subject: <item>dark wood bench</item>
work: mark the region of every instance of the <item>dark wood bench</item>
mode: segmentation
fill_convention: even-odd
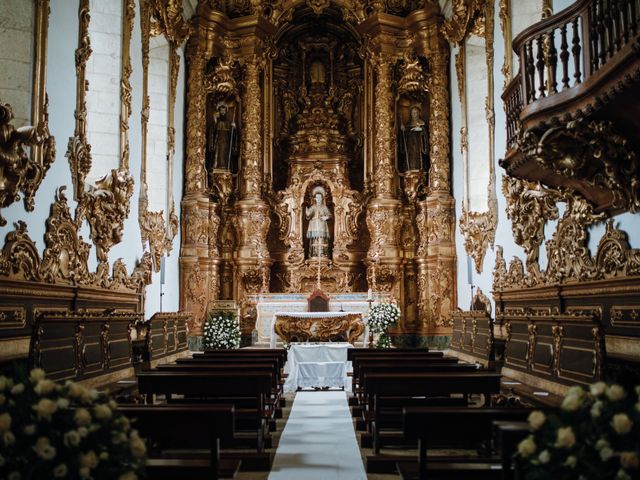
[[[235,360],[245,359],[268,358],[273,358],[277,359],[280,368],[283,369],[287,359],[287,352],[283,349],[240,349],[236,350],[208,350],[204,352],[194,353],[192,357],[194,359],[210,359],[208,358]]]
[[[397,408],[401,408],[403,404],[403,397],[410,401],[411,397],[447,397],[453,394],[461,394],[465,395],[478,393],[485,394],[489,400],[491,394],[500,393],[500,375],[492,372],[479,371],[481,372],[443,372],[409,373],[398,372],[388,373],[371,373],[364,376],[363,387],[366,391],[368,400],[367,407],[371,422],[370,430],[373,438],[373,448],[374,454],[378,455],[381,448],[379,423],[388,412],[381,411],[382,406],[389,407],[384,404],[384,397],[391,397],[397,399]]]
[[[436,356],[442,356],[444,352],[438,351],[434,351],[430,352],[428,348],[413,348],[409,347],[403,348],[397,348],[387,349],[354,347],[347,350],[347,360],[351,361],[358,356],[363,355],[370,355],[383,354],[383,355],[403,353],[407,352],[410,353],[424,353],[428,352]]]
[[[267,404],[272,392],[272,374],[267,372],[255,372],[248,370],[243,372],[155,371],[146,371],[138,373],[138,388],[141,394],[146,395],[149,402],[155,394],[164,394],[168,400],[174,402],[173,395],[182,395],[186,398],[179,401],[192,403],[205,402],[232,403],[236,409],[238,427],[251,428],[256,436],[256,447],[259,452],[263,450],[265,440],[268,436],[267,428],[272,412],[268,409]]]
[[[443,373],[450,372],[475,372],[479,371],[475,364],[444,363],[444,364],[394,362],[393,364],[385,364],[369,363],[361,365],[359,372],[360,378],[359,383],[365,385],[365,376],[376,373],[386,374],[405,373],[414,373],[418,374],[439,372]],[[434,398],[419,399],[402,397],[404,396],[392,397],[385,396],[378,398],[378,428],[393,428],[394,424],[399,429],[401,425],[401,411],[397,408],[408,404],[415,405],[444,405],[453,403],[458,405],[467,403],[467,399],[463,397],[462,401],[448,402],[443,399],[434,403]],[[360,405],[368,405],[368,397],[366,387],[357,388]],[[372,419],[371,412],[362,411],[363,418],[368,424]],[[357,413],[357,408],[353,406],[353,412]],[[385,415],[379,415],[386,409]],[[450,396],[446,396],[447,401]]]
[[[156,371],[163,371],[178,372],[182,371],[201,372],[235,372],[242,373],[247,371],[258,372],[265,372],[271,374],[272,378],[272,389],[271,396],[266,399],[266,405],[273,413],[273,418],[281,418],[282,414],[281,401],[284,383],[280,369],[279,369],[277,360],[273,359],[260,360],[245,362],[233,362],[226,360],[222,362],[217,362],[211,363],[198,360],[186,359],[185,362],[157,365]],[[275,422],[270,422],[270,430],[275,431]]]
[[[220,444],[230,444],[234,437],[234,405],[133,405],[131,406],[121,406],[117,409],[134,421],[134,427],[146,441],[149,451],[146,467],[147,476],[150,480],[184,478],[201,479],[233,478],[239,469],[240,462],[236,460],[220,458]],[[193,456],[194,449],[207,451],[204,455]]]
[[[450,408],[406,407],[403,413],[403,431],[407,440],[418,442],[418,462],[398,462],[398,470],[404,480],[422,480],[439,478],[502,479],[504,459],[493,455],[489,450],[485,456],[466,458],[444,458],[432,457],[428,455],[429,448],[440,447],[472,448],[476,450],[491,439],[494,429],[494,421],[524,421],[533,410],[521,408]],[[442,476],[443,472],[448,472],[448,477]],[[507,450],[512,454],[514,450]]]

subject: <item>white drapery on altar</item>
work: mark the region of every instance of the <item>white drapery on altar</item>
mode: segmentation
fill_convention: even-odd
[[[347,350],[353,346],[345,342],[333,342],[331,343],[307,344],[292,344],[289,350],[285,370],[288,374],[284,387],[285,392],[296,391],[298,387],[329,387],[351,389],[350,377],[346,374],[351,370],[351,362],[347,362]]]

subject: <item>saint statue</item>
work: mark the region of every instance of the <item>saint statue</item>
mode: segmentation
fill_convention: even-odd
[[[237,136],[235,123],[227,119],[228,108],[226,104],[220,103],[217,108],[217,112],[213,116],[213,121],[209,128],[207,138],[207,147],[209,154],[207,160],[208,170],[217,169],[231,169],[231,157],[237,153]]]
[[[428,156],[429,149],[427,128],[424,120],[420,119],[420,109],[416,104],[410,108],[410,117],[409,122],[405,125],[401,125],[401,136],[399,143],[401,157],[404,161],[404,166],[406,166],[406,171],[417,170],[422,170],[426,163]]]
[[[329,246],[330,234],[328,225],[328,221],[332,216],[330,211],[325,202],[326,192],[322,186],[316,186],[312,192],[315,203],[306,208],[306,217],[309,221],[306,237],[309,239],[309,257],[329,257]]]

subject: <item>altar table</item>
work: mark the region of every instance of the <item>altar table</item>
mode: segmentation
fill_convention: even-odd
[[[361,312],[334,312],[276,312],[271,323],[270,348],[276,348],[277,335],[286,342],[305,342],[309,341],[316,342],[345,341],[353,344],[365,331],[365,325],[363,321]]]
[[[285,370],[288,374],[284,387],[285,392],[291,392],[296,391],[298,387],[329,387],[351,389],[351,383],[347,373],[351,368],[351,362],[347,362],[347,349],[354,347],[348,342],[331,342],[329,343],[310,343],[292,344],[288,352]]]

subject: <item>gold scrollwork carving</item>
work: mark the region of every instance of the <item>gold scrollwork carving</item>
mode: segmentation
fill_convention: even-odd
[[[11,124],[13,117],[12,107],[8,104],[0,105],[0,208],[5,208],[20,199],[20,191],[24,196],[24,202],[26,210],[31,212],[34,208],[34,196],[44,177],[55,157],[55,140],[49,133],[47,108],[45,103],[43,119],[36,127],[30,126],[17,129]],[[30,159],[23,147],[27,146],[42,146],[44,152],[41,161]],[[0,225],[6,225],[6,219],[0,215]]]
[[[106,264],[108,260],[108,252],[113,245],[120,243],[122,237],[125,219],[129,216],[130,199],[133,193],[133,178],[127,170],[113,170],[100,179],[84,194],[76,212],[76,223],[85,217],[88,221],[91,229],[91,237],[97,251],[97,256],[100,263]]]
[[[92,52],[89,31],[90,14],[89,10],[90,6],[89,0],[80,0],[78,13],[79,23],[78,47],[75,51],[75,61],[77,82],[76,91],[75,124],[74,136],[69,139],[66,156],[69,160],[73,185],[74,199],[79,201],[83,196],[85,189],[85,179],[91,168],[92,163],[91,152],[91,147],[87,139],[87,117],[86,94],[88,87],[88,82],[86,78],[86,66]]]
[[[315,318],[301,318],[293,316],[283,315],[278,315],[274,325],[275,332],[283,339],[288,342],[297,341],[308,341],[317,342],[330,341],[338,339],[342,339],[352,344],[363,334],[365,327],[360,314],[346,314],[345,317]]]
[[[547,222],[558,219],[558,211],[556,203],[561,198],[558,192],[544,188],[538,184],[512,177],[503,176],[502,192],[507,202],[506,213],[507,217],[512,223],[512,232],[515,243],[524,248],[527,258],[526,263],[528,269],[538,262],[539,248],[544,240],[544,229]]]
[[[83,240],[76,223],[72,219],[65,194],[66,186],[61,186],[56,193],[55,201],[51,209],[51,214],[47,221],[47,230],[45,234],[45,242],[46,246],[40,268],[43,280],[49,283],[55,283],[59,281],[68,281],[74,285],[85,283],[90,277],[88,267],[88,259],[90,251],[90,245]]]

